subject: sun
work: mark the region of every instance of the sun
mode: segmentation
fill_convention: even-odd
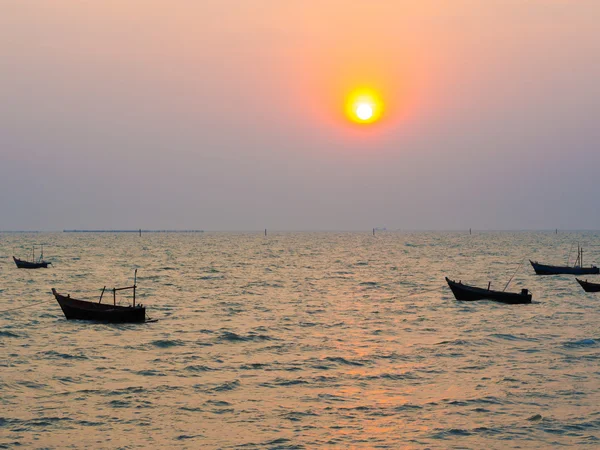
[[[381,118],[383,110],[383,103],[379,95],[375,90],[368,88],[361,88],[353,90],[347,97],[345,108],[347,118],[356,123],[363,124],[367,124],[375,122]]]
[[[370,119],[373,115],[373,107],[369,104],[365,103],[361,103],[357,106],[356,110],[356,114],[359,119],[364,121]]]

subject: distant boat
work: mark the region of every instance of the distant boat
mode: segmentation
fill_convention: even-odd
[[[463,301],[492,300],[508,304],[520,304],[531,303],[532,296],[527,289],[522,289],[520,293],[514,293],[490,290],[488,285],[488,289],[481,288],[465,285],[460,282],[456,282],[446,277],[446,280],[456,299]]]
[[[37,260],[35,257],[35,244],[32,248],[32,261],[28,261],[19,259],[14,256],[13,255],[13,259],[18,269],[19,268],[26,269],[30,269],[47,268],[49,264],[53,264],[50,262],[44,261],[43,256],[43,246],[41,246],[41,251],[40,256]]]
[[[584,281],[577,278],[576,279],[576,280],[582,287],[586,292],[600,292],[600,284],[588,282],[587,280]]]
[[[529,260],[537,275],[545,275],[568,274],[575,275],[598,274],[600,273],[600,269],[595,266],[587,267],[583,267],[582,256],[583,258],[583,249],[578,246],[578,256],[574,266],[557,266],[540,264],[536,261]]]
[[[146,313],[144,305],[135,305],[135,291],[137,287],[135,283],[137,272],[136,268],[134,279],[134,286],[119,288],[113,288],[113,305],[101,303],[102,298],[106,287],[104,287],[97,303],[85,300],[80,300],[72,298],[68,295],[59,294],[53,287],[52,292],[60,306],[67,319],[88,320],[100,322],[115,323],[140,323],[146,321]],[[133,289],[133,306],[121,306],[116,304],[116,291]]]

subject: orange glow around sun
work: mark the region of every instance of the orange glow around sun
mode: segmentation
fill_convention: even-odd
[[[375,122],[381,118],[383,112],[384,106],[383,102],[379,94],[374,90],[370,88],[360,88],[354,90],[347,95],[345,106],[345,112],[348,119],[356,123],[363,124],[367,124]]]

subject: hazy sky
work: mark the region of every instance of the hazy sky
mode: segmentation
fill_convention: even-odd
[[[600,0],[585,0],[0,0],[0,230],[59,230],[65,228],[176,228],[215,230],[367,230],[376,226],[392,229],[504,229],[600,228]],[[356,125],[344,116],[344,98],[355,86],[376,88],[385,103],[384,117],[373,125]]]

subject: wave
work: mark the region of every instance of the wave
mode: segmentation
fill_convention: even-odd
[[[536,338],[520,336],[517,336],[510,334],[494,333],[496,334],[491,334],[490,337],[504,340],[513,341],[523,341],[534,342],[539,340]]]
[[[143,376],[165,376],[167,375],[163,373],[156,370],[150,369],[146,369],[148,370],[142,370],[134,372],[135,374]]]
[[[249,334],[245,336],[232,332],[226,331],[221,334],[217,339],[217,341],[234,342],[264,341],[270,341],[275,339],[267,335],[259,334]]]
[[[167,348],[187,345],[184,341],[176,339],[175,340],[161,339],[163,340],[159,340],[151,341],[150,344],[160,348]]]
[[[325,357],[324,360],[344,365],[355,366],[362,366],[366,365],[364,361],[356,360],[352,360],[341,357]]]
[[[53,350],[48,351],[39,353],[46,356],[50,359],[77,359],[81,360],[90,359],[86,356],[81,354],[77,355],[57,352]]]
[[[261,383],[261,386],[268,387],[285,387],[290,386],[305,385],[310,383],[306,380],[300,379],[289,379],[277,378],[271,382]]]
[[[391,380],[395,381],[400,380],[414,380],[422,378],[410,372],[406,372],[404,373],[385,373],[377,375],[372,375],[364,377],[364,379],[369,380],[375,380],[379,379],[384,380]]]
[[[581,339],[581,340],[565,342],[563,345],[566,348],[577,348],[594,347],[598,344],[597,343],[594,339]]]
[[[263,370],[271,366],[269,364],[259,363],[252,363],[250,364],[244,364],[240,366],[241,371],[242,370]]]
[[[207,366],[201,365],[189,365],[191,366],[186,366],[184,370],[190,372],[196,372],[194,373],[212,371],[217,370]]]
[[[213,388],[209,390],[211,391],[218,392],[230,391],[236,389],[241,386],[239,380],[235,380],[233,381],[224,383]]]
[[[23,336],[18,335],[20,334],[13,333],[9,331],[0,331],[0,337],[1,337],[19,338]]]

